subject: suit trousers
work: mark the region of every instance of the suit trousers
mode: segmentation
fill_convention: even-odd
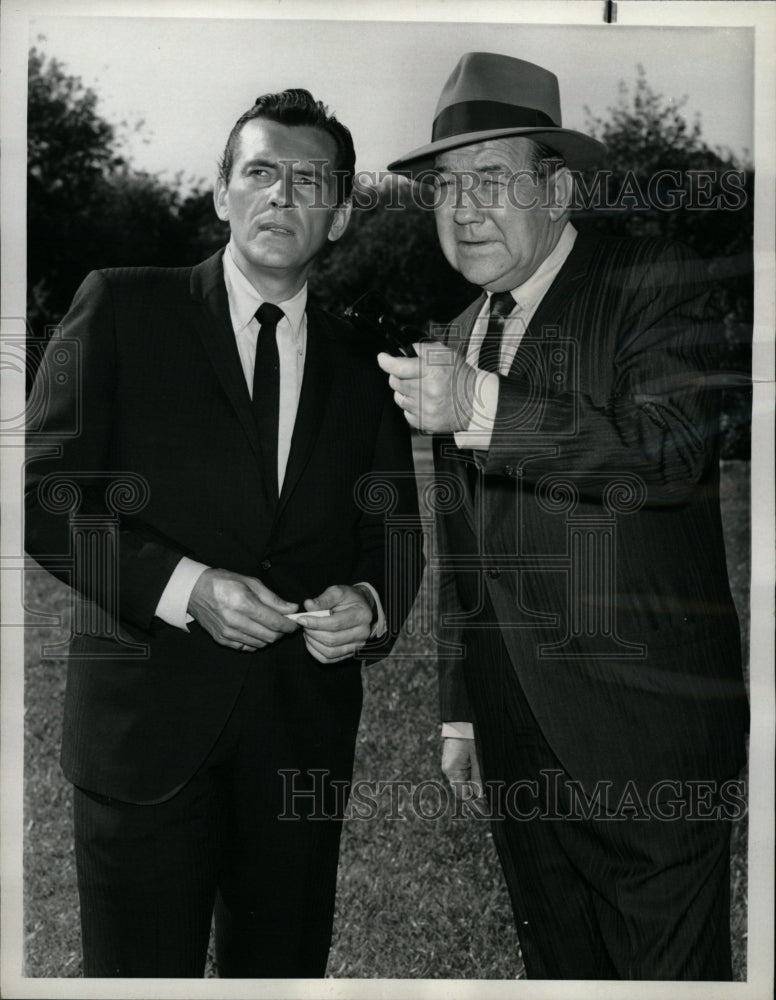
[[[216,962],[219,977],[318,978],[325,974],[332,929],[341,820],[351,776],[361,700],[360,668],[353,660],[325,668],[299,652],[298,641],[280,640],[284,647],[251,654],[251,665],[237,702],[215,745],[193,777],[170,797],[154,804],[129,804],[76,788],[73,802],[85,976],[202,977],[205,968],[211,923],[215,911]]]
[[[639,817],[637,808],[587,816],[573,801],[566,770],[546,742],[527,701],[498,628],[469,628],[464,634],[466,684],[474,715],[478,753],[491,800],[493,835],[508,888],[527,976],[540,979],[730,980],[731,974],[729,919],[729,822],[723,819]],[[482,621],[494,621],[492,610],[485,607]]]

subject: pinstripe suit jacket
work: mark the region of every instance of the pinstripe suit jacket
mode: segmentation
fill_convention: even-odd
[[[588,782],[730,776],[742,765],[748,713],[742,676],[738,623],[728,583],[718,498],[719,340],[703,268],[683,246],[658,240],[615,240],[581,232],[569,257],[534,314],[508,375],[501,377],[494,435],[488,452],[464,453],[445,435],[435,439],[436,472],[462,480],[461,500],[438,515],[438,550],[433,565],[440,587],[440,636],[446,644],[441,660],[440,688],[443,719],[469,719],[459,642],[477,592],[487,592],[515,671],[549,743],[572,777]],[[482,297],[449,326],[448,340],[464,352]],[[462,471],[469,461],[476,463],[478,478],[473,494]]]

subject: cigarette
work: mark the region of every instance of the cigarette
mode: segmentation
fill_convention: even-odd
[[[290,620],[295,621],[302,617],[328,617],[332,614],[328,608],[323,610],[311,611],[302,611],[285,615]]]

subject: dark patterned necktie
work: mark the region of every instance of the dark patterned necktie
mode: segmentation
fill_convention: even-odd
[[[253,379],[253,408],[265,463],[265,473],[273,499],[278,497],[278,472],[277,465],[280,389],[280,369],[276,333],[278,323],[284,318],[284,312],[276,305],[266,302],[260,306],[255,315],[260,325],[257,343]]]
[[[499,292],[493,294],[490,299],[490,313],[486,333],[480,348],[477,368],[491,372],[498,372],[503,331],[507,318],[517,305],[510,292]]]
[[[517,305],[510,292],[499,292],[491,295],[490,300],[490,310],[487,329],[479,350],[479,355],[476,365],[478,369],[490,372],[498,372],[501,349],[502,335],[507,318]],[[466,464],[467,477],[471,495],[474,496],[479,475],[479,467],[474,459]]]

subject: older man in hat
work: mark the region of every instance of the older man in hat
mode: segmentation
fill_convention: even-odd
[[[390,169],[432,185],[439,239],[447,260],[483,293],[448,326],[446,344],[418,344],[418,359],[379,357],[409,424],[433,435],[436,469],[452,492],[438,518],[438,547],[432,559],[440,583],[441,699],[444,723],[443,769],[460,790],[472,793],[482,768],[495,841],[508,885],[527,974],[533,978],[729,979],[729,820],[736,812],[748,714],[740,661],[739,628],[728,584],[719,509],[714,318],[703,268],[684,246],[657,239],[610,239],[577,231],[569,220],[574,169],[594,162],[605,149],[586,135],[562,128],[556,76],[539,66],[502,55],[471,53],[463,57],[441,93],[431,143],[390,164]]]

